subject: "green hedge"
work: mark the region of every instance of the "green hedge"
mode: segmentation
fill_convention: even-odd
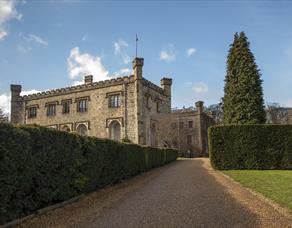
[[[155,167],[157,167],[168,163],[177,159],[177,151],[170,149],[160,149],[132,144],[115,142],[111,140],[80,136],[42,127],[15,127],[9,124],[0,124],[0,224],[29,214],[41,208],[60,202],[67,200],[80,194],[89,192],[120,181]]]
[[[209,149],[211,163],[214,168],[222,170],[237,169],[292,169],[292,125],[229,125],[225,126],[213,126],[208,129]]]

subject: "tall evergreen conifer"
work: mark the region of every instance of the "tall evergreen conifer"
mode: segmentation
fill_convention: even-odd
[[[240,34],[236,33],[234,37],[234,41],[230,48],[227,63],[227,72],[225,80],[223,107],[223,120],[224,124],[258,124],[265,123],[265,115],[262,85],[261,74],[255,62],[255,58],[249,48],[249,42],[243,31]]]

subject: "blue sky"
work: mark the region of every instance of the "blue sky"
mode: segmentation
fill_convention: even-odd
[[[131,73],[131,61],[135,55],[135,33],[139,38],[137,55],[144,58],[144,77],[158,84],[163,76],[173,77],[173,90],[172,107],[192,106],[196,100],[203,100],[207,106],[218,102],[223,93],[227,53],[235,32],[245,31],[250,41],[250,45],[262,74],[265,102],[277,102],[286,106],[292,106],[292,2],[286,1],[102,1],[71,1],[67,0],[59,1],[14,1],[0,0],[0,105],[4,110],[8,110],[10,84],[21,84],[25,92],[37,91],[68,86],[80,82],[84,74],[93,74],[95,80],[101,80],[120,75],[127,75]]]

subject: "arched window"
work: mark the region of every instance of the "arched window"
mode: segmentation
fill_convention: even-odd
[[[66,125],[64,125],[61,130],[63,131],[70,132],[71,131],[69,127]]]
[[[77,128],[77,132],[79,135],[83,135],[84,136],[88,134],[88,131],[86,125],[82,124],[79,124]]]
[[[109,126],[109,138],[113,140],[120,141],[121,139],[121,127],[119,122],[117,121],[112,121]]]

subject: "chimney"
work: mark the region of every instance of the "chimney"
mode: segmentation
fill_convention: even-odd
[[[92,75],[88,75],[84,77],[84,82],[86,85],[94,83],[93,82],[93,76]]]
[[[172,80],[171,78],[167,78],[165,77],[160,80],[160,84],[162,88],[165,92],[165,93],[167,96],[171,96],[171,90]]]
[[[197,109],[198,114],[202,114],[203,112],[203,106],[204,102],[202,101],[197,101],[195,104],[195,105]]]
[[[142,71],[143,66],[144,62],[144,59],[142,58],[138,58],[136,57],[133,61],[132,63],[134,72],[134,78],[137,79],[142,79],[143,76]]]

